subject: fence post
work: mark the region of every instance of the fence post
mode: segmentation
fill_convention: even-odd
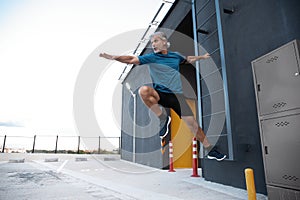
[[[121,137],[119,137],[119,154],[121,154],[121,147],[122,149],[121,144]]]
[[[55,155],[57,152],[57,148],[58,140],[58,136],[57,134],[56,139],[55,151]]]
[[[80,136],[78,136],[78,149],[77,154],[81,153],[80,152]]]
[[[33,145],[32,152],[33,153],[34,153],[35,149],[36,135],[34,135]]]
[[[3,154],[5,150],[6,136],[5,134],[3,144],[2,152]]]
[[[101,136],[99,136],[98,147],[98,154],[102,153],[101,152],[101,147],[100,149],[101,142],[100,144],[101,140]]]

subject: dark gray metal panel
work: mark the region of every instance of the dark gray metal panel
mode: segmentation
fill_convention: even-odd
[[[300,198],[300,191],[293,190],[284,188],[269,186],[267,186],[268,194],[268,199],[271,200],[299,200]]]
[[[300,190],[300,181],[299,160],[298,160],[300,149],[300,132],[299,134],[300,126],[300,114],[296,115],[284,116],[283,117],[265,120],[261,122],[262,135],[264,150],[264,155],[266,178],[267,184],[274,185],[291,188],[295,189]]]
[[[129,161],[133,161],[133,157],[132,144],[132,136],[130,136],[122,131],[121,134],[121,159],[123,159]]]
[[[225,111],[224,113],[225,108],[224,101],[224,95],[223,90],[219,90],[219,91],[212,93],[209,95],[204,96],[202,97],[203,111],[203,117],[204,117],[208,115],[222,113],[224,114],[224,118],[225,116]],[[221,120],[220,123],[222,122]]]
[[[135,160],[136,163],[144,164],[152,167],[161,168],[165,167],[164,159],[165,161],[167,154],[162,155],[160,151],[160,139],[158,135],[158,119],[144,104],[141,100],[138,93],[138,89],[142,86],[151,83],[151,79],[149,73],[147,64],[142,66],[137,66],[133,69],[130,72],[126,78],[123,82],[122,113],[122,155],[121,153],[122,159],[131,161]],[[134,111],[133,107],[134,105],[132,96],[124,84],[129,83],[132,91],[136,94],[136,110],[135,139],[133,139],[133,127],[134,123],[133,120]],[[133,149],[133,141],[135,141],[135,151]],[[133,159],[133,152],[135,152],[135,157]]]
[[[295,40],[259,58],[252,62],[253,68],[255,75],[256,85],[258,93],[259,113],[261,115],[265,115],[297,108],[300,108],[300,88],[300,77],[299,56],[296,51],[297,47],[297,41]]]
[[[198,34],[197,40],[199,41],[200,54],[203,54],[207,52],[211,54],[212,60],[201,62],[200,66],[201,80],[199,86],[201,89],[201,95],[200,93],[203,113],[202,111],[203,122],[202,127],[210,127],[208,131],[212,128],[216,130],[215,126],[222,125],[218,133],[214,133],[213,139],[208,135],[209,140],[217,140],[217,135],[222,134],[221,131],[225,128],[227,129],[226,134],[222,136],[222,141],[228,142],[224,146],[220,140],[218,147],[226,146],[226,148],[220,148],[219,150],[226,154],[228,159],[234,160],[233,151],[230,115],[230,111],[227,85],[226,64],[224,54],[224,50],[220,12],[219,1],[196,1],[196,20],[197,24],[196,27]],[[215,115],[219,115],[220,112],[224,114],[226,123],[222,123],[225,121],[220,121],[219,124],[211,124],[209,119],[213,119]],[[204,124],[208,122],[210,124]],[[214,144],[217,142],[211,142]]]
[[[187,1],[176,1],[175,4],[176,4],[172,11],[163,21],[160,25],[160,27],[166,28],[168,29],[175,30],[189,12],[191,9],[191,3]]]
[[[231,115],[233,136],[233,140],[235,151],[235,162],[227,161],[220,163],[207,160],[203,160],[203,176],[208,180],[239,187],[245,188],[245,182],[241,181],[242,172],[245,167],[250,167],[254,169],[256,186],[257,191],[261,193],[267,193],[266,188],[261,147],[259,127],[256,108],[255,93],[253,83],[251,61],[292,40],[300,37],[300,1],[296,0],[279,0],[275,1],[271,0],[254,0],[250,1],[238,0],[220,0],[220,4],[222,8],[234,9],[234,13],[231,14],[221,13],[225,53],[227,68],[227,73],[231,106]],[[207,2],[203,0],[201,2]]]
[[[122,119],[121,126],[121,158],[128,161],[132,161],[133,159],[133,143],[132,132],[129,132],[129,130],[133,130],[133,126],[132,119],[130,116],[129,110],[128,107],[130,97],[130,93],[126,90],[125,90],[123,86],[122,95],[122,116],[121,121]]]
[[[223,90],[223,86],[222,77],[219,71],[215,71],[215,72],[210,74],[204,78],[202,79],[203,85],[206,85],[208,87],[206,91],[203,87],[202,96],[204,96],[217,92],[221,90]]]

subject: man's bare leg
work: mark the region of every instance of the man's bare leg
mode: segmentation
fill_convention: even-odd
[[[202,143],[205,148],[210,148],[211,146],[211,145],[208,140],[202,129],[200,127],[197,122],[193,116],[182,116],[182,118],[185,122],[189,128],[198,140]]]
[[[148,86],[143,86],[139,88],[139,93],[142,99],[146,106],[152,110],[157,116],[160,116],[162,113],[162,111],[159,105],[158,106],[158,102],[160,98],[157,92],[152,88]]]
[[[217,151],[215,150],[213,151],[214,155],[212,155],[210,151],[213,147],[212,147],[203,131],[193,116],[182,116],[182,118],[195,136],[203,145],[205,149],[209,152],[208,157],[210,159],[216,159],[220,161],[226,158],[226,155],[221,154]],[[148,86],[143,86],[139,89],[139,93],[143,101],[148,108],[150,108],[161,120],[164,113],[158,104],[158,102],[160,98],[157,92],[152,88]],[[162,153],[164,153],[164,149],[165,143],[164,137],[165,136],[161,137],[161,142],[162,150],[161,148]]]
[[[165,137],[168,133],[169,131],[169,127],[168,127],[171,120],[171,118],[167,116],[165,110],[162,110],[159,105],[158,102],[160,98],[158,94],[152,87],[147,86],[143,86],[139,88],[139,93],[142,99],[146,106],[152,110],[156,115],[159,118],[160,122],[159,126],[160,128],[159,135],[161,139],[161,149],[162,155],[165,151],[165,148],[166,144]]]
[[[226,157],[227,156],[223,154],[216,150],[209,142],[206,136],[201,128],[193,116],[183,116],[182,118],[186,123],[187,125],[194,134],[197,139],[201,142],[206,150],[207,154],[208,152],[207,158],[212,159],[216,159],[217,161],[221,161],[225,159]]]
[[[152,110],[157,116],[160,116],[162,114],[162,110],[160,108],[158,104],[158,102],[160,98],[157,92],[152,88],[148,86],[143,86],[139,88],[139,93],[142,99],[146,106]],[[194,134],[199,141],[203,144],[205,148],[209,148],[211,145],[208,141],[202,129],[201,129],[193,116],[183,116],[182,118],[186,123],[190,129]]]

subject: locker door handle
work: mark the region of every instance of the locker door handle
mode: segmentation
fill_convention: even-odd
[[[257,84],[257,91],[260,92],[261,90],[260,84]]]
[[[263,147],[265,148],[265,154],[268,154],[268,147],[267,146]]]

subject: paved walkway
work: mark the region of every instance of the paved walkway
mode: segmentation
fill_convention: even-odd
[[[120,160],[119,155],[84,155],[52,154],[0,154],[0,199],[2,200],[15,199],[13,200],[26,199],[34,200],[37,199],[50,199],[63,200],[67,199],[78,200],[88,200],[97,199],[110,200],[115,199],[130,200],[134,199],[149,200],[155,199],[172,200],[182,199],[213,200],[243,200],[247,199],[247,191],[206,181],[202,178],[195,178],[191,177],[192,169],[176,169],[176,172],[171,173],[166,170],[160,170]],[[257,200],[265,200],[268,198],[263,195],[257,194]]]

